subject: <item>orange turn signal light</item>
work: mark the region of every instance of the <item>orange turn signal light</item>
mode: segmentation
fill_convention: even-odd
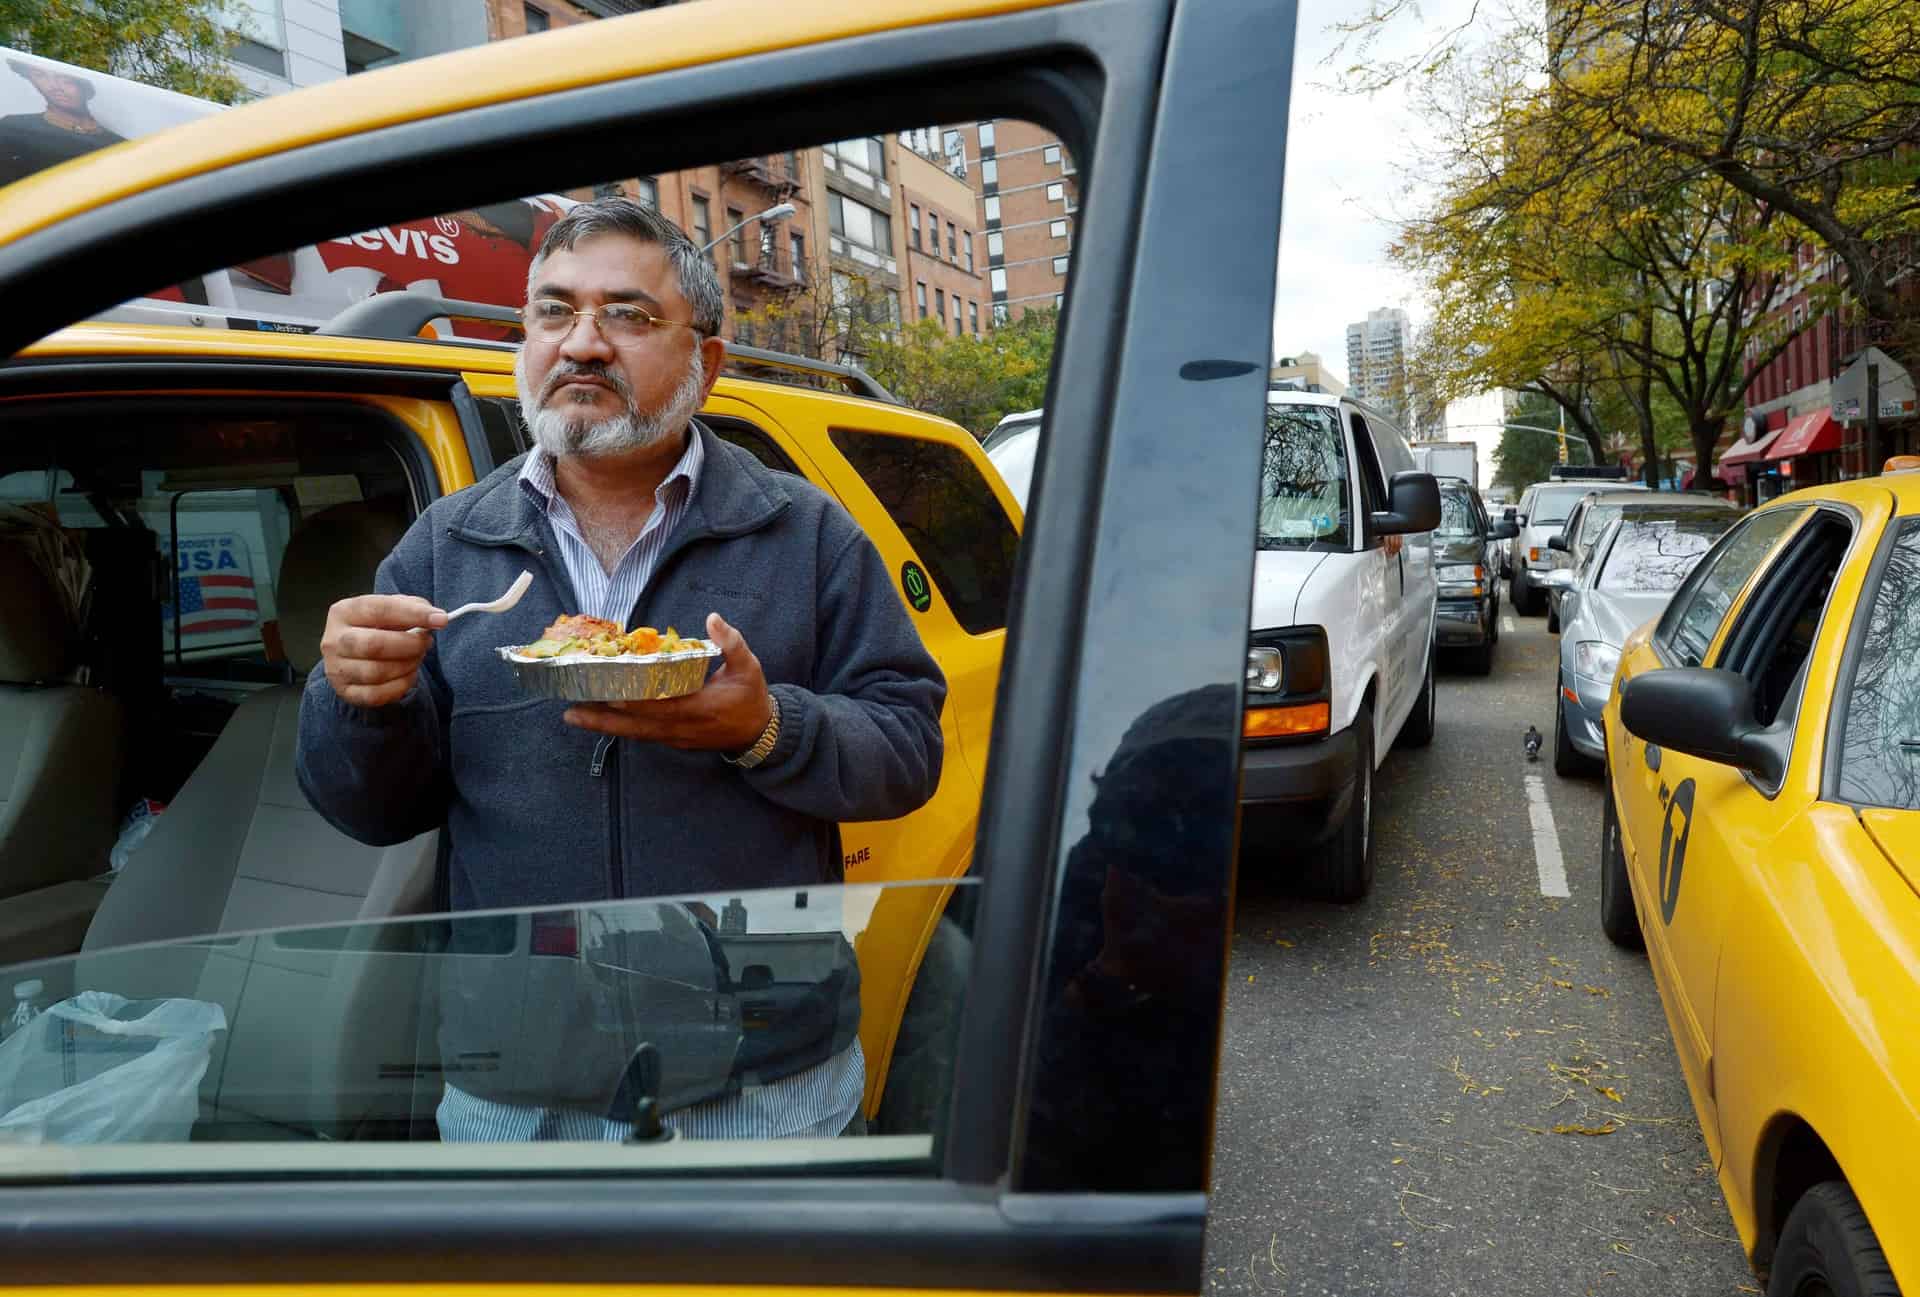
[[[1887,459],[1883,466],[1883,473],[1905,472],[1920,469],[1920,456],[1912,455],[1897,455]]]
[[[1325,702],[1288,706],[1259,706],[1247,708],[1243,719],[1243,736],[1247,738],[1270,738],[1303,736],[1327,732],[1330,722],[1330,704]]]

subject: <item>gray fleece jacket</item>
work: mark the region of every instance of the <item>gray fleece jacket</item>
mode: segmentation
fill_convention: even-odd
[[[537,578],[517,607],[504,615],[464,617],[438,633],[415,688],[394,706],[368,710],[341,702],[320,668],[309,676],[300,715],[298,782],[318,812],[352,838],[389,845],[444,825],[447,899],[456,911],[837,882],[843,876],[836,823],[906,816],[933,796],[941,772],[944,677],[927,653],[875,547],[840,505],[803,479],[771,470],[695,423],[707,456],[698,489],[628,622],[703,634],[706,614],[716,610],[740,630],[761,663],[782,715],[779,741],[764,765],[744,772],[714,754],[601,737],[562,723],[563,703],[524,696],[495,647],[530,642],[558,615],[579,610],[547,521],[518,483],[519,459],[422,513],[377,572],[376,591],[420,595],[443,609],[496,596],[525,567]]]

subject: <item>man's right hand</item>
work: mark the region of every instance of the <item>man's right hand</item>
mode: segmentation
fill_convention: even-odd
[[[320,646],[325,674],[339,699],[361,707],[381,707],[400,700],[413,686],[421,663],[432,644],[432,634],[421,633],[415,628],[436,629],[446,626],[447,614],[420,597],[399,595],[363,595],[338,601],[330,607]]]

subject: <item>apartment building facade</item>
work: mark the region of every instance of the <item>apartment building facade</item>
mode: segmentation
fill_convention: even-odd
[[[1412,432],[1408,359],[1411,346],[1411,330],[1407,313],[1400,308],[1384,307],[1369,311],[1365,320],[1347,325],[1348,372],[1351,395],[1389,414],[1406,432]]]
[[[991,308],[989,324],[1017,319],[1031,309],[1059,307],[1064,301],[1079,206],[1079,180],[1075,164],[1059,139],[1030,122],[1003,119],[947,128],[946,152],[951,153],[956,142],[967,165],[966,178],[979,196]]]
[[[903,217],[899,252],[911,298],[905,314],[910,321],[935,320],[951,335],[981,337],[992,328],[992,300],[984,244],[979,193],[968,181],[965,155],[946,152],[945,143],[956,131],[926,128],[898,134],[900,191],[898,207]]]

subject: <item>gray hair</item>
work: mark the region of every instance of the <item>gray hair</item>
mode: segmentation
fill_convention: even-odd
[[[617,235],[663,248],[676,274],[680,291],[692,309],[692,325],[708,336],[718,336],[723,326],[725,300],[715,266],[677,225],[652,208],[626,197],[599,198],[573,207],[548,230],[529,268],[529,287],[546,259],[555,252],[572,250],[580,241],[603,235]]]

